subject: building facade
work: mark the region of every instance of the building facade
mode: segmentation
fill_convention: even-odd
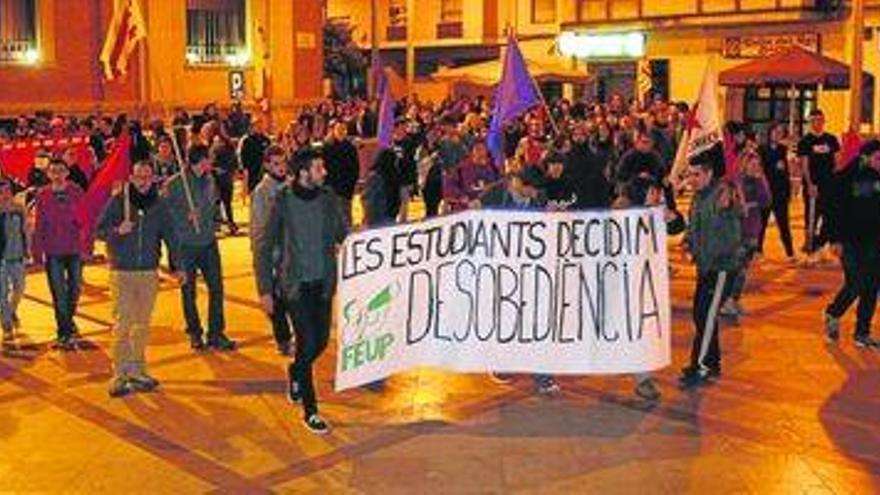
[[[850,62],[855,36],[849,2],[832,0],[491,0],[410,0],[415,9],[413,39],[419,76],[429,75],[441,65],[456,66],[499,56],[507,26],[516,30],[525,58],[540,61],[563,61],[594,76],[585,96],[601,100],[615,93],[634,98],[640,71],[648,69],[653,94],[675,101],[694,102],[706,67],[719,72],[745,62],[796,45],[843,62]],[[842,131],[849,117],[849,91],[824,91],[819,88],[804,88],[793,94],[786,88],[750,88],[722,88],[720,96],[726,117],[749,120],[761,125],[771,120],[787,121],[791,114],[789,106],[793,99],[799,116],[815,107],[825,109],[831,130]],[[407,0],[377,0],[378,42],[386,60],[403,72],[408,18],[406,14]],[[365,48],[371,47],[371,0],[328,0],[328,18],[352,24],[356,40]],[[865,0],[865,29],[858,37],[863,44],[865,72],[880,76],[880,0]],[[880,121],[880,91],[874,91],[870,77],[863,91],[863,130],[874,130]],[[564,45],[572,35],[593,37],[593,53],[577,57],[562,56]],[[581,92],[549,87],[552,94],[580,97]],[[628,46],[634,36],[642,39],[640,47]]]
[[[80,113],[99,111],[147,111],[152,115],[166,114],[175,107],[200,108],[208,102],[228,103],[236,90],[247,105],[266,98],[274,113],[288,113],[301,104],[313,102],[323,95],[322,68],[322,31],[324,11],[321,0],[140,0],[149,36],[130,59],[128,75],[115,81],[105,81],[98,59],[113,9],[113,0],[3,0],[0,4],[0,85],[5,89],[0,95],[0,115],[10,115],[42,109]]]

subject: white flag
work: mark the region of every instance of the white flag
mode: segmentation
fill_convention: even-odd
[[[686,129],[682,136],[670,176],[671,183],[678,185],[690,159],[695,156],[707,150],[716,144],[722,142],[721,122],[717,99],[718,92],[717,73],[709,64],[706,68],[698,97],[689,114]]]

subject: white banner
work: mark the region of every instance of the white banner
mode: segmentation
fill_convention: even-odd
[[[550,212],[475,210],[416,223],[359,232],[347,237],[339,264],[339,289],[336,319],[339,330],[336,390],[353,387],[423,365],[463,372],[540,372],[562,374],[599,374],[649,371],[667,366],[672,358],[666,234],[663,208],[641,209]]]

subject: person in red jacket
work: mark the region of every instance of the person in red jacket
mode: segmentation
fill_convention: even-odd
[[[82,279],[82,244],[80,238],[82,227],[77,211],[83,192],[78,186],[67,180],[69,173],[67,164],[61,158],[55,158],[48,164],[47,173],[50,183],[37,192],[35,200],[35,214],[36,218],[32,243],[32,251],[34,262],[45,267],[52,298],[57,328],[57,347],[62,350],[73,350],[78,334],[73,319],[79,298]]]

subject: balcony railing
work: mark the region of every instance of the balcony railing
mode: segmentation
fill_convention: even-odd
[[[717,16],[737,15],[755,13],[792,12],[797,11],[806,12],[822,15],[834,15],[838,13],[840,0],[687,0],[672,3],[649,0],[575,0],[575,22],[583,23],[606,22],[612,20],[619,21],[652,20],[699,16],[704,15]]]
[[[236,44],[232,45],[219,45],[215,44],[211,45],[204,44],[202,45],[188,45],[186,49],[186,61],[188,65],[246,65],[248,61],[246,46]]]
[[[36,46],[34,40],[2,40],[0,43],[0,63],[9,63],[28,62],[35,50]]]
[[[453,22],[441,22],[436,25],[436,35],[437,39],[446,39],[463,38],[463,23],[459,21]]]
[[[406,40],[407,34],[407,27],[404,25],[391,25],[386,27],[386,39],[389,41],[402,41]]]

